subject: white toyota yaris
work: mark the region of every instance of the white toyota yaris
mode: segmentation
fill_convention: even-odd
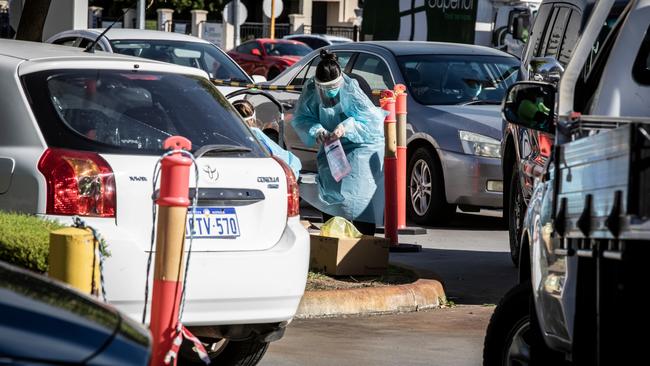
[[[267,155],[231,106],[210,82],[204,71],[132,57],[102,53],[89,54],[75,48],[0,39],[0,209],[37,214],[71,224],[72,215],[82,216],[86,223],[98,229],[108,242],[111,255],[104,266],[108,301],[139,321],[143,311],[146,270],[152,223],[152,169],[162,152],[161,144],[168,136],[181,135],[191,140],[194,150],[210,145],[216,145],[199,160],[199,221],[188,276],[186,305],[182,322],[210,346],[211,354],[221,364],[251,365],[258,362],[270,342],[281,337],[285,327],[294,315],[304,291],[309,259],[309,235],[298,220],[299,201],[296,181],[287,165]]]

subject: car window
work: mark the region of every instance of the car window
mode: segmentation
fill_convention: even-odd
[[[550,4],[543,4],[540,8],[536,17],[535,18],[532,30],[531,35],[530,41],[532,45],[531,57],[539,57],[539,46],[543,37],[546,26],[548,22],[549,14],[551,13],[552,7]]]
[[[500,104],[509,86],[516,82],[519,69],[519,62],[516,58],[510,57],[481,56],[475,55],[466,57],[451,55],[410,55],[397,57],[397,60],[410,93],[419,104],[432,105],[441,105],[462,104],[470,102],[480,104]]]
[[[554,15],[551,31],[546,34],[545,38],[543,56],[548,56],[557,58],[560,47],[570,15],[571,9],[567,7],[558,7]]]
[[[328,44],[329,43],[324,40],[316,38],[309,38],[305,41],[304,42],[308,44],[311,48],[316,49],[327,46]]]
[[[362,78],[368,85],[369,89],[392,89],[394,85],[389,69],[385,62],[377,56],[366,53],[360,53],[355,62],[351,71],[351,77],[358,78]]]
[[[69,38],[64,38],[56,40],[52,43],[59,45],[72,46],[74,46],[74,45],[78,38],[76,37],[67,37]]]
[[[86,49],[85,48],[95,40],[93,39],[85,38],[81,38],[81,39],[78,44],[78,47]],[[94,49],[98,51],[104,51],[99,42],[95,44]]]
[[[574,110],[578,112],[583,112],[588,109],[598,85],[608,57],[613,45],[623,19],[629,10],[629,6],[625,3],[618,2],[613,5],[605,21],[602,25],[597,37],[591,47],[591,51],[576,82],[574,97]]]
[[[194,149],[211,144],[225,144],[249,147],[254,155],[260,156],[262,150],[230,104],[207,79],[180,74],[141,71],[135,72],[120,70],[95,70],[51,70],[25,75],[24,80],[30,99],[30,103],[49,146],[68,148],[83,148],[101,152],[161,154],[163,140],[174,135],[180,135],[189,139]]]
[[[315,71],[317,66],[320,61],[320,57],[316,56],[314,59],[301,70],[290,84],[291,85],[303,85],[307,80],[315,75]],[[334,52],[338,57],[338,61],[340,65],[342,70],[344,70],[350,60],[353,53],[351,52]]]
[[[112,40],[111,45],[115,53],[117,53],[172,63],[178,65],[202,69],[208,73],[211,78],[247,82],[251,81],[248,77],[232,60],[215,46],[208,43],[176,41],[160,40]]]
[[[633,68],[633,76],[636,81],[640,84],[645,85],[650,85],[650,27],[646,30],[645,37],[638,52]]]
[[[278,42],[276,43],[270,42],[263,44],[267,55],[272,56],[305,56],[313,50],[305,44]]]
[[[253,49],[258,48],[257,42],[253,41],[252,42],[248,42],[243,44],[236,48],[237,52],[245,54],[250,54]]]
[[[570,59],[572,53],[578,40],[581,30],[582,17],[581,13],[577,10],[572,10],[565,32],[564,37],[560,51],[557,58],[559,62],[563,65],[567,65]]]
[[[308,45],[310,48],[315,49],[322,47],[327,45],[327,43],[322,40],[316,38],[310,37],[294,37],[290,39],[292,40],[299,41],[304,43]]]

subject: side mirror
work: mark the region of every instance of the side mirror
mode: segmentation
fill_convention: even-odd
[[[260,83],[265,82],[267,81],[266,77],[261,75],[253,75],[252,78],[253,82],[256,84]]]
[[[515,18],[513,26],[513,38],[524,42],[527,41],[527,37],[524,36],[525,29],[524,22],[524,18],[521,16],[519,16]]]
[[[509,88],[504,102],[502,111],[503,117],[507,122],[524,127],[548,133],[554,133],[555,129],[555,99],[556,89],[554,85],[548,83],[532,82],[517,82]]]
[[[560,81],[561,77],[564,72],[564,67],[560,64],[558,60],[552,57],[537,57],[530,60],[529,75],[531,80],[556,84]]]
[[[257,48],[255,48],[251,50],[251,54],[259,57],[262,57],[262,55],[259,49]]]
[[[514,39],[519,39],[517,40],[521,39],[518,37],[521,33],[520,25],[521,25],[519,21],[519,17],[514,17],[513,20],[510,30]]]

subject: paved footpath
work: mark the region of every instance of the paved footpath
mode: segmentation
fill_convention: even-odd
[[[480,365],[484,333],[495,304],[504,293],[515,283],[516,271],[509,258],[507,232],[501,228],[498,213],[487,211],[478,215],[460,214],[446,227],[429,228],[426,236],[401,236],[402,242],[423,245],[422,253],[391,254],[391,261],[435,272],[444,282],[447,295],[457,306],[415,313],[378,316],[296,321],[290,325],[284,338],[272,344],[260,365],[264,366],[289,365],[357,365],[428,365],[453,366]]]

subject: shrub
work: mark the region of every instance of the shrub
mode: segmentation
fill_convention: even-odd
[[[23,214],[3,212],[0,211],[0,260],[25,268],[42,273],[47,272],[49,244],[49,232],[64,226],[56,222],[42,219],[36,216]]]

